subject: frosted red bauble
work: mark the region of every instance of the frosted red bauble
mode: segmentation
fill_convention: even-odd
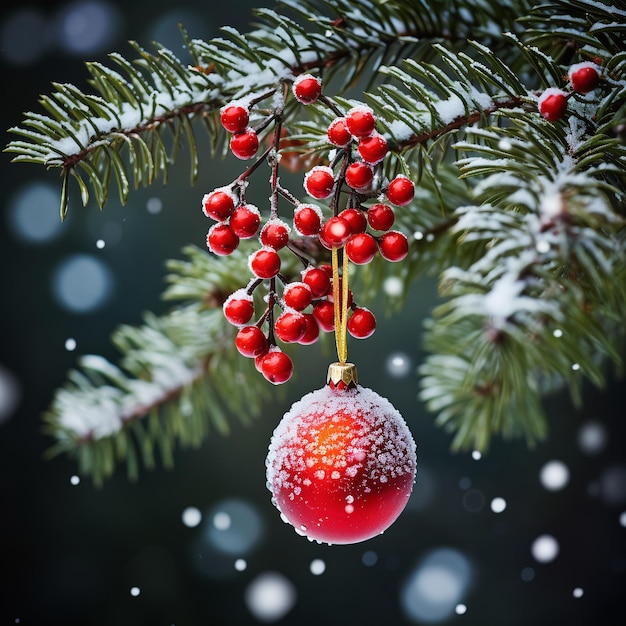
[[[267,459],[267,485],[273,495],[273,501],[285,520],[300,534],[317,541],[332,544],[350,544],[364,541],[382,533],[398,518],[408,502],[416,474],[416,446],[405,421],[389,401],[370,389],[356,385],[355,389],[326,386],[305,396],[291,407],[273,433]]]

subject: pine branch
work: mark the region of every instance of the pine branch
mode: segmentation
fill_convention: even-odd
[[[129,477],[136,478],[140,465],[154,467],[156,448],[166,466],[172,465],[175,445],[198,447],[211,430],[226,434],[234,414],[245,423],[259,411],[268,394],[268,387],[250,380],[252,365],[232,352],[234,330],[224,326],[221,306],[227,294],[234,290],[235,276],[242,272],[247,260],[243,253],[219,262],[204,251],[191,247],[186,249],[187,261],[170,261],[169,287],[164,294],[168,301],[183,301],[183,305],[160,317],[148,314],[141,326],[120,326],[111,339],[121,355],[118,366],[98,356],[86,355],[79,360],[79,368],[69,373],[66,385],[57,391],[45,419],[47,431],[57,440],[49,454],[66,453],[77,458],[80,473],[90,475],[98,485],[113,472],[117,461],[125,460]]]
[[[330,149],[326,132],[330,120],[362,101],[347,97],[347,88],[368,86],[362,98],[374,111],[392,153],[377,170],[381,188],[399,172],[417,182],[415,202],[397,213],[397,225],[415,241],[402,266],[374,262],[355,274],[360,299],[374,296],[389,276],[399,280],[404,294],[421,275],[440,274],[442,302],[428,322],[425,343],[431,354],[422,367],[421,396],[440,424],[454,433],[453,448],[487,448],[493,434],[525,437],[531,444],[548,433],[540,402],[545,393],[565,384],[578,402],[583,378],[602,387],[608,363],[621,364],[624,342],[623,312],[626,308],[625,164],[626,68],[622,10],[589,0],[540,4],[456,1],[292,0],[279,7],[285,11],[259,10],[257,28],[246,35],[225,27],[224,37],[209,41],[185,40],[193,61],[189,68],[164,48],[150,54],[135,44],[137,62],[111,55],[116,71],[99,64],[88,65],[95,96],[70,85],[55,85],[56,93],[40,100],[46,114],[29,113],[7,150],[17,154],[16,159],[61,168],[63,173],[62,214],[67,210],[70,177],[76,178],[85,204],[92,189],[101,207],[115,185],[123,202],[134,187],[166,176],[181,144],[188,144],[193,182],[199,167],[196,126],[205,126],[215,155],[226,140],[217,115],[222,104],[237,99],[252,105],[252,123],[261,134],[270,132],[271,147],[234,183],[241,193],[253,172],[267,159],[276,184],[278,164],[300,151],[298,163],[331,162],[342,152]],[[175,443],[198,445],[211,427],[224,431],[231,411],[244,417],[254,412],[263,394],[232,347],[233,331],[223,320],[221,305],[249,272],[246,246],[225,260],[188,248],[186,261],[172,261],[165,298],[178,305],[164,317],[147,316],[143,327],[121,327],[113,338],[122,355],[119,366],[87,356],[56,396],[46,421],[59,449],[78,456],[81,469],[100,481],[113,471],[117,454],[136,475],[139,455],[150,466],[156,446],[170,463]],[[603,67],[601,83],[591,94],[568,93],[565,117],[548,123],[538,111],[538,99],[546,87],[567,87],[567,66],[589,58]],[[284,96],[297,74],[313,71],[335,92],[305,109]],[[325,262],[323,247],[299,241],[283,270],[287,281],[297,276],[299,262]],[[272,203],[300,201],[290,192],[274,183]],[[247,396],[237,405],[243,386],[233,387],[245,375]],[[287,142],[279,142],[283,128],[288,131]]]
[[[226,37],[209,41],[185,40],[194,65],[188,67],[168,49],[159,46],[154,54],[133,43],[138,58],[132,63],[119,54],[109,55],[117,70],[98,63],[87,63],[91,86],[97,94],[89,94],[70,84],[54,84],[55,92],[41,97],[40,103],[47,114],[27,112],[22,126],[9,129],[23,139],[10,142],[5,151],[16,153],[15,162],[30,162],[62,170],[61,218],[65,217],[69,204],[69,183],[73,178],[78,184],[83,205],[89,201],[91,185],[98,205],[102,207],[107,201],[111,180],[116,184],[121,202],[125,203],[132,188],[152,184],[159,174],[167,182],[169,166],[174,162],[178,144],[184,136],[190,153],[192,182],[197,178],[199,159],[195,136],[197,122],[203,122],[215,150],[225,138],[216,118],[219,108],[230,100],[255,97],[274,90],[278,82],[315,69],[329,77],[342,76],[340,88],[347,88],[367,70],[369,59],[376,55],[369,72],[384,62],[394,63],[407,54],[417,55],[417,48],[427,51],[431,41],[454,38],[462,40],[470,27],[478,27],[492,17],[492,10],[463,12],[466,2],[451,2],[448,13],[431,7],[389,1],[383,5],[363,0],[359,3],[302,1],[286,3],[290,10],[308,19],[326,8],[332,16],[317,18],[305,28],[287,17],[270,10],[258,10],[257,15],[264,20],[258,29],[244,36],[229,28],[222,29]],[[372,13],[380,17],[381,10],[386,19],[370,20]]]

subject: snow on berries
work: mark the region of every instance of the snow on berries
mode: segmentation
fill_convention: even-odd
[[[555,87],[549,87],[540,96],[538,100],[538,108],[541,115],[547,120],[551,122],[555,122],[561,119],[565,113],[567,108],[568,96],[567,92]]]
[[[592,93],[601,83],[601,67],[594,62],[584,61],[572,65],[568,68],[567,75],[568,84],[563,88],[555,86],[549,87],[538,96],[537,104],[540,114],[547,120],[551,122],[558,122],[564,116],[567,111],[569,101],[572,96],[577,97]]]
[[[570,67],[568,71],[568,78],[573,91],[581,94],[585,94],[593,90],[599,85],[600,79],[600,70],[599,66],[591,62],[581,62]]]
[[[410,431],[401,415],[389,401],[372,390],[361,386],[347,387],[330,383],[294,403],[275,429],[271,439],[266,462],[267,485],[272,494],[272,500],[286,521],[292,525],[297,533],[315,541],[331,544],[351,544],[361,542],[381,534],[397,519],[407,504],[415,480],[417,463],[416,446]]]
[[[321,93],[321,80],[309,74],[305,74],[297,77],[293,84],[293,93],[298,101],[303,104],[310,104],[316,101],[319,97]]]
[[[392,147],[380,129],[375,111],[362,103],[343,109],[324,95],[322,79],[312,74],[303,74],[293,79],[290,90],[278,84],[274,90],[227,103],[219,110],[219,122],[227,134],[231,154],[238,159],[252,162],[231,184],[219,186],[202,197],[202,213],[212,221],[206,239],[208,251],[217,256],[227,256],[238,250],[247,256],[248,282],[223,299],[224,319],[235,328],[235,347],[243,357],[253,359],[257,370],[273,385],[290,380],[294,364],[283,348],[289,344],[311,345],[324,333],[337,332],[338,319],[343,318],[344,332],[357,339],[365,339],[374,333],[376,325],[375,315],[358,302],[358,296],[348,289],[347,303],[342,303],[342,269],[335,273],[322,259],[327,249],[357,267],[371,263],[376,257],[393,262],[401,261],[409,252],[409,239],[398,230],[391,230],[395,220],[395,209],[411,203],[415,192],[413,182],[403,174],[387,178],[389,168],[382,164],[391,157]],[[302,106],[325,109],[332,117],[326,129],[328,157],[306,154],[307,143],[289,136],[283,119],[287,98]],[[252,176],[262,166],[269,166],[271,193],[268,209],[247,200]],[[279,175],[281,168],[293,173],[304,169],[300,193],[284,188]],[[285,149],[295,145],[305,153],[293,152],[302,167],[294,168],[284,163]],[[300,273],[287,261],[288,257],[303,265]]]

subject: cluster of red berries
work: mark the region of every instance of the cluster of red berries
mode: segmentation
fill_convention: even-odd
[[[313,199],[330,199],[331,216],[326,219],[321,207],[309,202],[302,202],[281,188],[283,198],[288,198],[294,206],[292,224],[288,223],[278,216],[278,177],[274,176],[271,214],[263,225],[259,208],[245,201],[246,178],[255,166],[228,186],[217,188],[204,196],[202,202],[203,214],[217,222],[208,230],[207,249],[219,256],[229,255],[239,246],[240,240],[257,236],[261,246],[249,255],[248,263],[252,278],[248,287],[237,290],[225,300],[223,307],[225,318],[238,329],[235,342],[238,350],[244,356],[255,359],[256,366],[266,379],[275,384],[286,382],[293,374],[293,362],[277,343],[307,345],[316,342],[321,333],[335,331],[335,309],[332,268],[325,263],[317,267],[290,246],[292,229],[300,238],[315,238],[326,249],[341,249],[351,262],[358,265],[369,263],[378,253],[386,260],[395,262],[406,258],[410,243],[403,233],[392,229],[395,219],[394,207],[406,206],[413,200],[415,189],[409,177],[399,175],[384,186],[380,185],[376,167],[390,151],[386,139],[376,131],[376,117],[369,107],[360,105],[335,118],[327,129],[328,140],[339,157],[330,165],[315,165],[304,175],[304,189]],[[250,103],[235,100],[220,110],[220,123],[230,134],[230,150],[239,160],[255,157],[259,147],[258,131],[250,127]],[[347,330],[351,336],[361,339],[373,335],[377,320],[369,309],[357,305],[349,290]],[[338,109],[323,96],[320,78],[305,73],[294,80],[291,91],[299,104],[308,105],[320,100],[338,114]],[[281,273],[281,252],[285,249],[296,253],[305,264],[300,280],[289,281]],[[255,312],[254,290],[265,281],[269,283],[267,296],[263,300],[264,313]],[[346,208],[337,209],[339,195],[348,193]],[[274,147],[278,150],[284,129],[274,133]],[[279,159],[275,159],[271,167],[278,167]]]
[[[569,99],[573,93],[582,94],[586,94],[592,91],[598,87],[601,77],[601,68],[597,63],[591,62],[581,62],[571,66],[568,71],[568,82],[571,88],[571,92],[557,87],[549,87],[541,94],[538,100],[538,108],[541,115],[548,121],[553,122],[560,120],[566,112]]]

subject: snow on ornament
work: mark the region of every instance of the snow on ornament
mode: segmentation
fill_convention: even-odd
[[[416,445],[405,421],[389,401],[372,390],[358,385],[355,365],[349,363],[334,363],[329,368],[327,385],[306,395],[292,405],[273,433],[266,462],[267,470],[267,485],[273,496],[272,500],[284,519],[292,525],[298,533],[321,543],[336,544],[349,544],[361,542],[381,534],[398,518],[409,500],[416,473]]]

